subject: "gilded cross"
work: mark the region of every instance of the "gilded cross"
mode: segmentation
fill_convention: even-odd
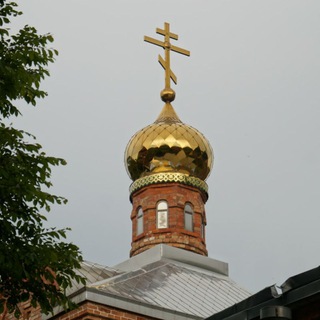
[[[175,75],[172,71],[170,67],[170,50],[190,57],[190,51],[180,48],[175,46],[170,43],[170,39],[178,40],[178,35],[170,32],[170,27],[169,23],[165,22],[164,25],[164,29],[156,28],[156,33],[164,36],[164,41],[160,41],[156,39],[146,36],[144,37],[144,41],[148,42],[155,45],[162,47],[165,51],[165,56],[164,60],[159,54],[158,60],[161,65],[165,71],[165,88],[170,90],[170,80],[171,78],[176,85],[177,83],[177,79]]]

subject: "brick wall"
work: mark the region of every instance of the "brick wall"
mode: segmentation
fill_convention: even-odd
[[[167,183],[165,184],[159,184],[149,185],[139,190],[132,194],[132,202],[133,206],[131,215],[132,225],[132,248],[130,254],[132,256],[140,253],[158,244],[162,243],[194,252],[203,255],[207,255],[204,232],[206,221],[205,209],[204,205],[207,198],[205,193],[194,187],[185,185],[178,183]],[[168,204],[168,228],[160,229],[157,228],[157,205],[160,200],[165,200]],[[184,210],[186,203],[190,203],[194,211],[193,218],[193,231],[187,231],[185,225]],[[143,211],[143,232],[137,235],[137,213],[140,206]]]
[[[119,309],[91,302],[85,302],[76,309],[55,317],[52,319],[61,320],[67,320],[82,319],[86,320],[103,319],[128,320],[155,320],[157,319],[138,314],[129,312]]]

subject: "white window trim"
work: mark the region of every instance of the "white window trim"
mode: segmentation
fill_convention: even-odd
[[[168,228],[168,205],[167,201],[163,200],[162,200],[157,203],[157,229],[163,229]],[[165,204],[165,208],[158,209],[161,204]]]
[[[141,207],[138,208],[137,219],[136,218],[137,222],[136,221],[137,225],[136,234],[137,236],[143,233],[144,231],[144,213]]]
[[[185,230],[193,232],[194,230],[194,211],[192,205],[190,203],[186,203],[184,209],[184,226]],[[191,220],[190,226],[191,227],[187,226],[187,218],[189,218],[189,220],[191,216]],[[187,206],[189,208],[190,210],[187,210]]]

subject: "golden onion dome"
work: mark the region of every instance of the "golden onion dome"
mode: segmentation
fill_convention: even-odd
[[[181,173],[198,178],[204,181],[209,175],[213,162],[213,153],[210,145],[208,141],[199,131],[192,127],[181,122],[168,98],[159,116],[154,123],[142,129],[135,134],[128,143],[125,153],[125,164],[129,176],[133,181],[151,174],[175,172]]]

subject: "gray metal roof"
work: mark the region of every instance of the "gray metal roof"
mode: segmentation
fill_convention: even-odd
[[[120,296],[127,299],[181,312],[201,317],[207,317],[224,309],[248,297],[248,292],[239,286],[233,281],[226,276],[216,273],[202,272],[186,266],[177,265],[173,262],[160,260],[149,264],[135,271],[131,271],[95,284],[89,285],[102,292]]]
[[[89,288],[94,288],[104,294],[121,297],[131,302],[141,303],[149,305],[195,316],[195,318],[205,318],[226,308],[246,298],[251,295],[247,291],[238,285],[227,276],[227,264],[219,261],[183,250],[163,245],[159,245],[116,266],[113,268],[118,268],[118,274],[110,278],[88,285]]]
[[[99,281],[107,279],[116,275],[120,272],[112,268],[95,263],[92,263],[87,261],[83,261],[81,264],[81,269],[76,270],[76,273],[80,275],[85,278],[86,278],[86,284],[87,286],[93,283],[95,283]],[[72,281],[72,286],[67,288],[66,292],[67,296],[69,296],[80,290],[80,289],[84,287],[84,285],[75,281]]]
[[[249,297],[251,294],[228,277],[228,264],[223,262],[180,249],[161,244],[150,249],[119,264],[112,268],[85,261],[77,272],[87,278],[86,286],[74,283],[67,293],[77,304],[86,301],[91,301],[101,304],[160,319],[173,320],[195,319],[199,320],[208,317],[237,303]],[[57,315],[64,310],[60,307],[56,307],[53,315]],[[44,319],[48,319],[52,316],[45,316]]]

